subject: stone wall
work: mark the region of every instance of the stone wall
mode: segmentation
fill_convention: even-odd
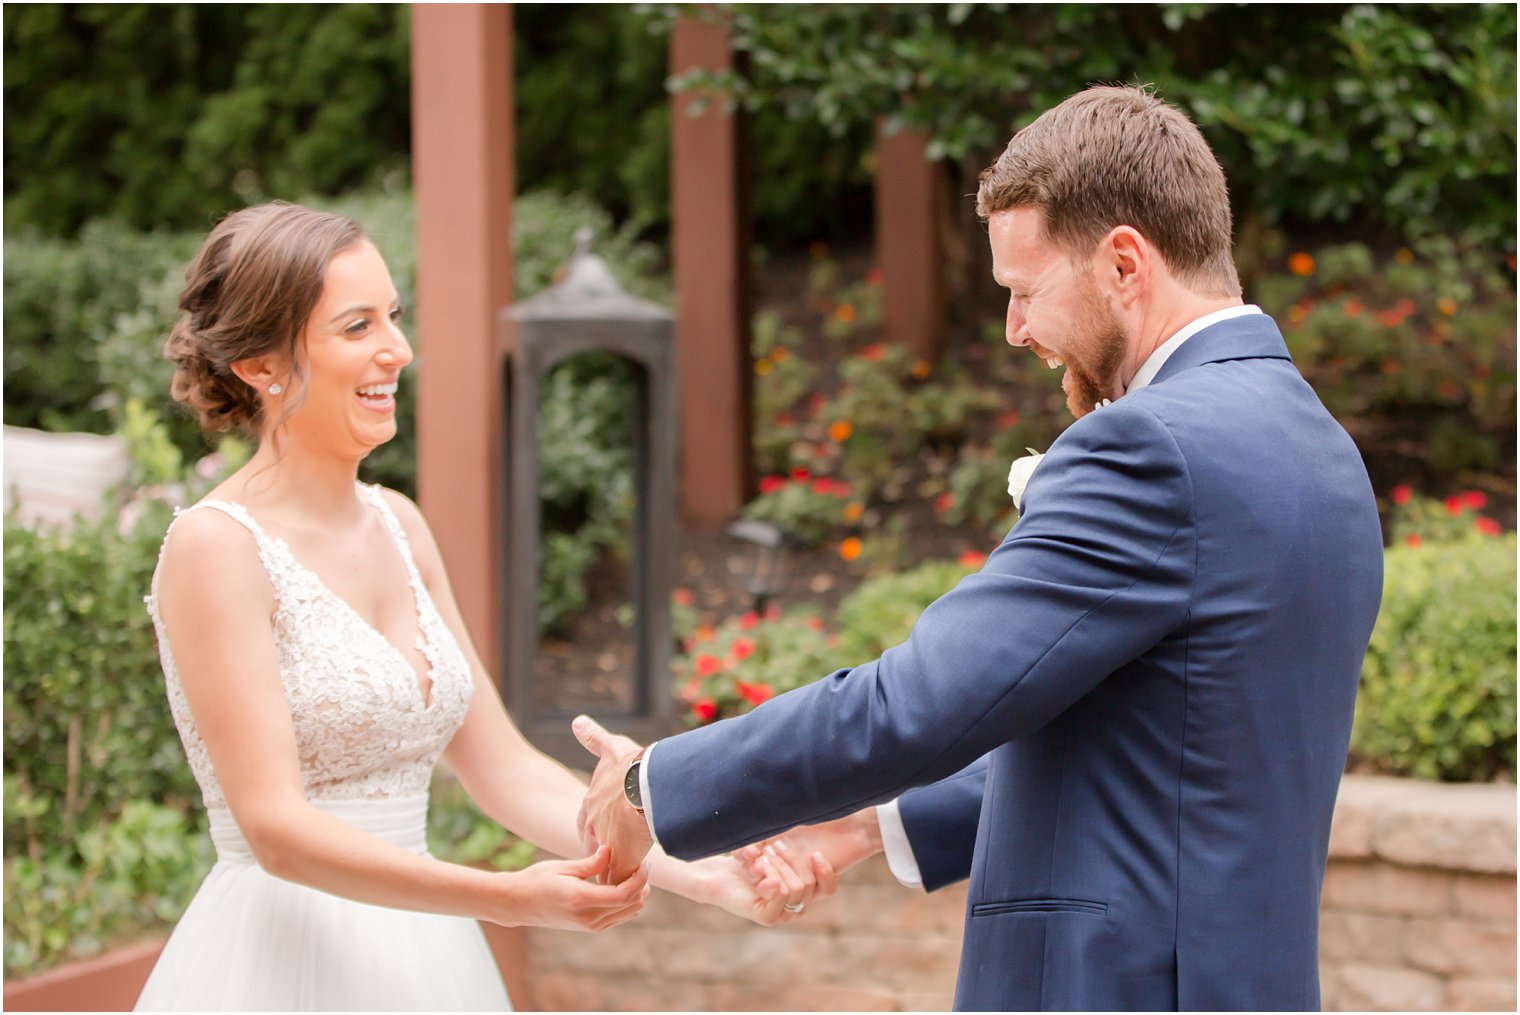
[[[534,930],[527,933],[527,990],[514,999],[519,1008],[550,1010],[948,1010],[952,1001],[965,901],[964,885],[930,895],[898,886],[879,858],[847,874],[836,897],[811,904],[805,918],[782,928],[758,929],[727,915],[656,892],[640,919],[601,935]],[[1323,896],[1321,936],[1323,1002],[1327,1010],[1515,1010],[1516,1003],[1516,795],[1514,786],[1454,786],[1348,775],[1341,787]]]

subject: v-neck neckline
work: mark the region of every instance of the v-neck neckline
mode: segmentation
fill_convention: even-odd
[[[243,512],[258,530],[259,534],[280,546],[291,563],[309,576],[321,591],[344,608],[363,627],[388,648],[413,678],[412,684],[421,703],[423,712],[430,711],[436,698],[435,662],[432,654],[436,649],[428,637],[424,623],[422,592],[418,575],[406,549],[398,538],[389,519],[385,517],[383,506],[361,493],[361,499],[378,515],[408,575],[408,585],[411,590],[417,634],[416,650],[421,653],[425,669],[421,671],[409,660],[404,652],[351,604],[328,585],[320,574],[300,560],[283,537],[269,533],[245,506],[233,501],[220,502],[233,505]]]

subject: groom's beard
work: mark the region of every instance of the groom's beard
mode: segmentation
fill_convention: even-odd
[[[1072,329],[1071,350],[1065,357],[1067,405],[1074,417],[1079,418],[1093,410],[1100,401],[1119,396],[1117,377],[1128,347],[1128,339],[1119,320],[1098,292],[1096,286],[1089,281],[1084,290],[1080,314]]]

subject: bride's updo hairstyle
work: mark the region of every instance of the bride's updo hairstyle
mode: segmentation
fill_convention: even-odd
[[[361,226],[349,218],[283,202],[270,202],[233,213],[216,225],[187,269],[186,284],[179,297],[180,316],[167,341],[163,354],[176,364],[170,393],[194,413],[203,431],[212,434],[241,429],[257,437],[262,429],[262,403],[257,391],[231,371],[232,363],[259,356],[283,352],[296,378],[300,376],[298,349],[301,334],[323,290],[325,273],[331,258],[366,238]]]

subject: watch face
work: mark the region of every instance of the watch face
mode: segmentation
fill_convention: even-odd
[[[630,766],[625,777],[625,795],[630,804],[636,809],[642,810],[643,806],[641,797],[640,776],[641,760],[635,760]]]

